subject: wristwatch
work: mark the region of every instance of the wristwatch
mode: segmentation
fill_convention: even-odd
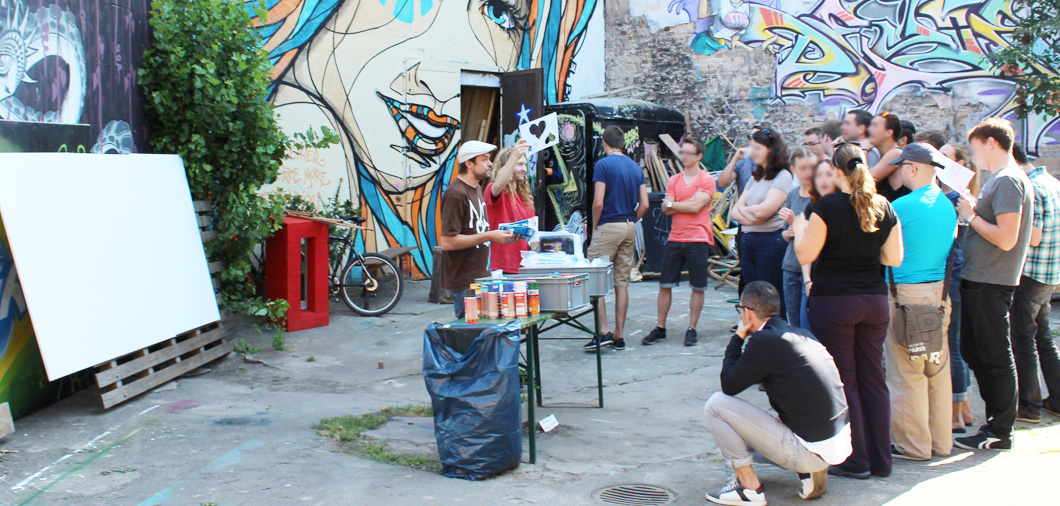
[[[667,207],[668,209],[673,207],[673,202],[671,201],[667,201]]]

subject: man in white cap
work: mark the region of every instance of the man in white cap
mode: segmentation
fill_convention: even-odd
[[[442,272],[437,274],[442,276],[442,287],[452,292],[456,318],[464,318],[464,294],[475,279],[488,276],[489,243],[493,241],[504,244],[512,243],[516,238],[510,230],[490,230],[481,183],[489,176],[492,165],[489,154],[497,148],[493,144],[473,140],[463,142],[458,152],[459,173],[445,191],[441,199],[441,214],[442,230],[439,239],[443,252]]]

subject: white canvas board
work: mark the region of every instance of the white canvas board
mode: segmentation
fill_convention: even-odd
[[[0,212],[48,377],[52,380],[113,359],[220,319],[182,160],[177,155],[116,155],[59,153],[1,153],[0,158]]]

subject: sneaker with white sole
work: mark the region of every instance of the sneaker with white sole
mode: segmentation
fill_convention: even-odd
[[[972,450],[986,450],[1009,451],[1012,447],[1012,442],[1011,437],[1002,439],[993,434],[990,430],[983,426],[977,434],[970,436],[954,438],[954,444],[962,448]]]
[[[822,470],[811,473],[798,473],[801,483],[801,489],[799,495],[804,500],[816,499],[824,495],[827,491],[827,481],[828,471],[827,468]]]
[[[748,489],[742,486],[737,478],[733,478],[727,485],[719,490],[706,492],[706,499],[711,502],[724,505],[741,506],[766,506],[767,502],[764,493],[764,485],[760,485],[757,490]]]

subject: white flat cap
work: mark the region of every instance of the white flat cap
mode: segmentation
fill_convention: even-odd
[[[476,156],[489,153],[497,149],[495,145],[475,140],[470,140],[463,143],[460,147],[458,153],[458,162],[461,163],[472,159]]]

